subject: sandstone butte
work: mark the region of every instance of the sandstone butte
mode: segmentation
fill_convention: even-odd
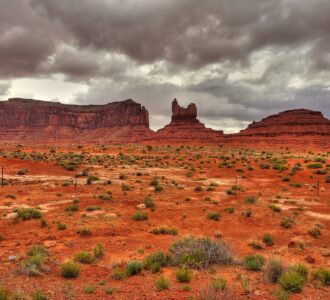
[[[254,122],[245,129],[235,134],[228,134],[208,128],[197,119],[197,106],[193,103],[189,104],[187,108],[181,107],[175,98],[172,103],[172,113],[171,122],[163,128],[154,133],[149,127],[149,115],[146,108],[132,100],[114,102],[103,105],[71,105],[53,102],[15,98],[0,102],[0,142],[14,143],[65,143],[84,142],[107,143],[134,143],[138,142],[151,143],[190,143],[244,145],[262,145],[266,144],[279,145],[314,145],[326,147],[330,146],[330,120],[326,119],[320,112],[304,109],[289,110],[278,114],[267,117],[258,122]]]

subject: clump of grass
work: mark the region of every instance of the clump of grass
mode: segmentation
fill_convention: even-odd
[[[0,284],[0,300],[9,300],[10,298],[10,294],[8,290],[4,285]]]
[[[257,198],[254,196],[248,196],[250,197],[246,197],[244,201],[245,201],[246,204],[256,204],[257,202]]]
[[[87,294],[94,294],[96,291],[96,287],[93,285],[89,285],[84,288],[84,293]]]
[[[62,263],[60,267],[61,276],[65,278],[76,278],[78,277],[80,272],[80,268],[79,264],[76,263],[71,261],[67,261],[67,262]]]
[[[19,263],[20,269],[16,272],[29,276],[40,276],[44,275],[47,270],[47,269],[44,265],[45,260],[48,258],[48,252],[44,246],[42,245],[34,245],[28,250],[26,254],[27,254],[28,258],[21,261]]]
[[[80,251],[75,254],[74,259],[77,263],[78,262],[85,264],[91,264],[94,260],[93,256],[87,251]]]
[[[219,212],[210,212],[208,213],[206,218],[212,220],[219,221],[221,216]]]
[[[133,220],[138,221],[143,221],[148,220],[148,214],[146,212],[140,211],[136,211],[133,216]]]
[[[26,168],[22,168],[18,170],[17,175],[24,175],[28,173],[28,169]]]
[[[314,227],[314,228],[309,230],[308,232],[312,237],[317,238],[321,235],[321,231],[318,227]]]
[[[159,291],[166,290],[170,288],[170,283],[169,279],[164,276],[158,276],[160,277],[156,278],[155,285],[157,290]]]
[[[301,275],[297,272],[293,270],[289,270],[289,271],[283,273],[279,278],[279,282],[282,288],[286,291],[290,292],[297,293],[301,292],[305,284],[305,280],[302,275]]]
[[[211,284],[214,291],[216,291],[216,292],[225,290],[227,286],[227,280],[225,278],[219,277],[215,277],[213,278],[212,279]]]
[[[91,231],[87,228],[82,228],[77,230],[77,234],[79,234],[81,236],[89,236],[91,235]]]
[[[141,272],[143,268],[143,266],[142,262],[138,261],[129,261],[127,265],[125,271],[127,277],[132,276],[137,274]]]
[[[57,229],[60,230],[65,230],[67,228],[66,224],[59,222],[57,224]]]
[[[268,281],[272,283],[277,283],[279,279],[279,278],[283,273],[285,269],[284,265],[283,265],[282,261],[272,258],[267,262],[265,269],[265,275]]]
[[[175,274],[178,281],[182,283],[189,283],[191,281],[192,275],[190,270],[186,268],[182,268],[178,270],[177,270]]]
[[[165,226],[161,226],[163,227],[156,228],[151,230],[151,234],[152,233],[156,235],[171,235],[176,236],[178,233],[177,229],[173,228],[169,228]]]
[[[37,290],[33,292],[32,295],[32,300],[49,300],[49,298],[44,294],[43,293],[41,290]]]
[[[104,246],[100,243],[98,243],[93,249],[94,257],[95,259],[99,259],[103,257],[104,255]]]
[[[160,269],[168,264],[170,260],[170,257],[162,252],[160,251],[158,251],[146,257],[143,263],[144,268],[146,269],[150,269],[153,273],[157,273]]]
[[[65,211],[71,212],[75,212],[79,210],[79,206],[75,204],[74,204],[72,205],[71,205],[65,208]]]
[[[24,221],[26,220],[35,219],[40,219],[42,215],[40,211],[33,208],[20,208],[16,210],[17,216],[20,219]]]
[[[187,237],[173,243],[170,248],[169,251],[171,258],[173,264],[187,267],[203,269],[213,265],[228,265],[234,263],[234,258],[232,253],[228,245],[223,241],[214,241],[208,238],[203,238]]]
[[[256,271],[260,271],[262,268],[265,262],[265,260],[264,256],[258,254],[256,255],[249,255],[244,257],[244,263],[243,261],[244,266],[247,270]]]
[[[280,225],[285,228],[287,229],[292,227],[294,223],[294,219],[290,217],[283,217],[281,220]]]
[[[274,245],[274,241],[272,236],[269,234],[265,234],[262,239],[262,240],[265,244],[265,245],[269,246],[273,246]]]
[[[321,284],[326,285],[330,285],[330,270],[322,267],[320,267],[314,272],[313,277],[313,278],[321,283]]]
[[[147,197],[145,198],[144,199],[144,203],[146,207],[151,209],[155,209],[155,205],[154,201],[151,197]]]

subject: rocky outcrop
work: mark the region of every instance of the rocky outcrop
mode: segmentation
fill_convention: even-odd
[[[49,142],[54,140],[73,141],[84,140],[108,142],[134,142],[138,141],[143,137],[147,136],[152,133],[149,127],[149,118],[148,111],[141,105],[131,100],[110,103],[103,105],[68,105],[57,102],[52,102],[14,98],[7,101],[0,102],[0,139],[11,141],[36,141]]]
[[[295,109],[282,112],[278,114],[267,117],[258,122],[254,122],[251,124],[244,130],[239,133],[240,136],[263,136],[268,137],[284,135],[300,136],[313,135],[330,136],[330,121],[323,116],[321,112],[314,111],[306,109]]]
[[[151,138],[153,141],[166,142],[180,143],[184,142],[195,143],[216,143],[220,141],[223,136],[223,132],[214,130],[209,128],[206,128],[204,124],[200,122],[197,118],[197,109],[194,103],[189,104],[187,108],[181,107],[175,98],[172,103],[172,113],[171,122],[163,128],[157,131]]]
[[[295,109],[282,112],[265,118],[260,121],[251,123],[246,129],[240,131],[240,133],[228,135],[225,136],[225,142],[233,144],[245,144],[262,145],[269,144],[281,146],[294,146],[301,147],[302,145],[309,146],[321,146],[328,147],[330,144],[330,121],[323,116],[321,112],[304,109]]]

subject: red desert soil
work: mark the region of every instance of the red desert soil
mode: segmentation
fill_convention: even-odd
[[[275,299],[274,290],[281,290],[281,285],[269,283],[265,276],[266,265],[261,271],[249,271],[241,263],[246,255],[259,253],[268,260],[272,257],[278,258],[288,267],[297,263],[303,264],[309,268],[308,279],[300,293],[292,293],[289,299],[329,299],[330,291],[329,285],[322,285],[312,277],[318,267],[330,268],[330,177],[326,174],[330,169],[330,152],[293,152],[289,149],[278,151],[270,151],[191,146],[148,146],[126,145],[93,147],[89,146],[36,147],[10,146],[1,150],[0,163],[4,168],[5,187],[0,188],[0,281],[10,292],[19,291],[28,296],[38,289],[51,299],[208,299],[202,298],[204,289],[209,289],[213,277],[221,277],[227,280],[227,289],[231,296],[215,299]],[[190,283],[179,283],[175,276],[178,266],[168,265],[156,273],[146,270],[120,280],[112,279],[117,267],[124,268],[129,261],[143,261],[148,255],[158,251],[167,253],[172,243],[187,236],[207,237],[216,242],[224,241],[229,245],[236,260],[234,265],[214,266],[204,269],[191,269],[192,277]],[[80,264],[80,275],[72,280],[61,277],[60,265],[67,260],[73,260],[76,253],[83,250],[90,251],[99,243],[104,246],[105,255],[89,264]],[[33,245],[44,244],[50,256],[44,260],[42,273],[39,277],[22,274],[22,262],[27,259],[26,253]],[[23,220],[17,217],[16,210],[23,207],[30,207],[41,211],[41,219]],[[155,282],[162,275],[171,280],[169,289],[160,291],[156,289]],[[161,226],[177,230],[177,235],[150,233]],[[152,198],[156,208],[137,208],[147,196]],[[148,220],[136,221],[132,217],[138,210],[148,214]],[[279,225],[284,217],[291,217],[294,223],[289,229]],[[275,245],[266,246],[262,240],[265,233],[272,236]],[[211,211],[220,213],[219,221],[206,218]],[[80,229],[89,229],[90,235],[82,236],[76,232]],[[314,237],[308,231],[318,228],[321,235]],[[78,175],[76,191],[74,184],[76,166]],[[98,177],[90,183],[86,185],[88,176]],[[263,248],[258,250],[251,246],[252,241]],[[76,205],[76,211],[66,211],[72,205]],[[65,230],[59,230],[59,224],[66,225]],[[157,192],[153,185],[156,175]],[[42,227],[41,220],[46,221]]]

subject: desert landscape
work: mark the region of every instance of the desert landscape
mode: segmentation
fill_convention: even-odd
[[[6,135],[6,143],[2,144],[0,162],[3,169],[0,212],[1,254],[0,276],[2,299],[101,299],[325,299],[329,299],[330,233],[330,161],[328,147],[330,122],[319,113],[306,110],[288,111],[254,123],[240,133],[232,135],[206,128],[197,118],[197,109],[194,103],[185,108],[179,106],[177,100],[173,100],[171,124],[156,132],[149,129],[147,110],[136,104],[137,110],[131,109],[126,102],[116,102],[115,110],[123,104],[125,108],[114,114],[121,123],[92,126],[94,111],[104,112],[104,107],[70,107],[75,112],[59,111],[42,113],[51,103],[28,100],[8,100],[16,102],[10,113],[1,112],[2,123],[14,130],[3,129],[1,133]],[[116,138],[117,142],[100,144],[89,139],[102,132],[99,137]],[[31,122],[33,113],[39,113],[38,124]],[[111,109],[104,116],[113,116]],[[141,120],[145,125],[132,123]],[[11,125],[11,116],[17,116]],[[57,138],[50,142],[55,133]]]
[[[63,0],[0,0],[0,300],[330,300],[330,0]]]

